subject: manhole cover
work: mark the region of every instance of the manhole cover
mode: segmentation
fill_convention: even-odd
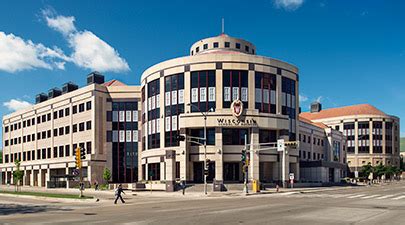
[[[94,215],[98,215],[95,213],[85,213],[83,214],[89,216]]]

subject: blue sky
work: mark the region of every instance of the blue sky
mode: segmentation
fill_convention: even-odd
[[[36,94],[70,81],[84,85],[86,75],[93,70],[99,70],[109,79],[118,79],[129,84],[139,84],[142,71],[154,64],[168,59],[188,54],[190,45],[200,39],[221,33],[221,18],[225,18],[225,33],[251,41],[257,46],[257,53],[292,63],[300,68],[300,89],[302,110],[306,111],[311,101],[320,100],[325,108],[364,103],[369,103],[390,114],[405,118],[405,30],[403,25],[405,5],[404,1],[358,1],[342,0],[338,1],[316,0],[194,1],[21,1],[14,0],[0,2],[0,82],[2,86],[0,98],[0,116],[33,102]],[[405,126],[401,126],[401,135],[405,137]]]

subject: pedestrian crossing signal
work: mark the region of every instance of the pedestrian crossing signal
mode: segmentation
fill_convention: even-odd
[[[246,159],[246,150],[242,150],[241,157],[241,159],[242,163],[245,163]]]

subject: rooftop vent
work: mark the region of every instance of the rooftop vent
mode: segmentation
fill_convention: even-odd
[[[37,95],[36,96],[36,104],[39,103],[46,101],[48,99],[48,95],[44,94],[46,93],[41,93]]]
[[[320,102],[313,102],[311,105],[311,113],[320,112],[322,110],[322,106]]]
[[[48,99],[54,98],[61,95],[62,93],[62,91],[58,88],[52,88],[54,89],[50,89],[48,92]]]
[[[93,84],[94,83],[98,84],[102,84],[106,81],[104,81],[104,76],[100,73],[96,71],[95,71],[91,73],[87,76],[87,85]]]
[[[78,89],[78,85],[75,84],[71,82],[67,82],[69,83],[65,83],[62,87],[62,93],[65,94]]]

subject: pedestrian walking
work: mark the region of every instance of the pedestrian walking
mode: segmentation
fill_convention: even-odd
[[[114,204],[116,204],[118,200],[119,198],[123,204],[124,203],[126,202],[123,199],[121,194],[123,193],[125,194],[124,192],[121,184],[119,184],[115,191],[115,194],[116,198],[114,202]]]
[[[95,181],[94,185],[95,191],[98,191],[99,189],[99,185],[98,181]]]

